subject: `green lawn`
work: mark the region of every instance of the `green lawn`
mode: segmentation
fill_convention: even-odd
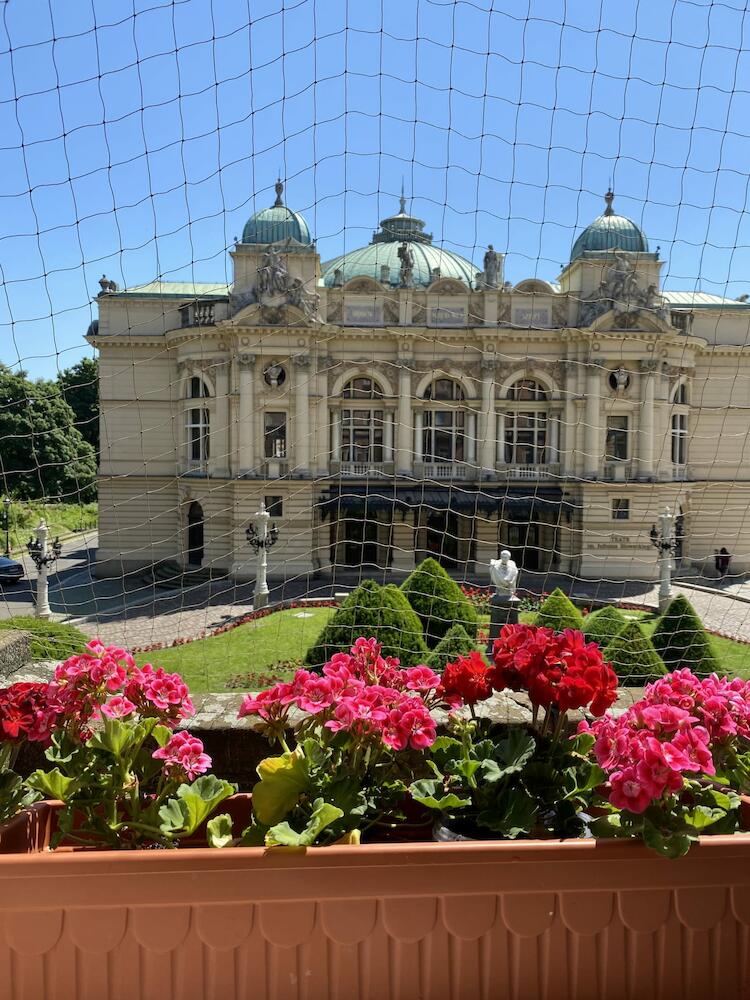
[[[280,661],[303,658],[334,612],[334,608],[313,607],[284,610],[238,627],[218,636],[200,640],[177,647],[136,655],[139,665],[148,662],[168,670],[181,673],[192,692],[222,691],[227,689],[227,680],[239,674],[261,674]],[[291,672],[273,670],[274,675],[285,676]]]
[[[172,648],[136,655],[138,664],[149,663],[182,673],[192,692],[224,691],[228,689],[227,682],[238,675],[251,675],[244,684],[238,686],[239,690],[259,689],[271,683],[264,675],[272,674],[280,679],[290,677],[293,669],[277,669],[273,666],[281,661],[302,659],[334,612],[333,607],[285,610],[239,627],[221,635]],[[719,637],[710,636],[723,673],[750,678],[750,646]],[[658,618],[655,614],[624,609],[625,613],[638,618],[649,636],[653,631]],[[486,630],[490,618],[482,615],[479,626]],[[532,622],[534,613],[523,613],[520,620]]]

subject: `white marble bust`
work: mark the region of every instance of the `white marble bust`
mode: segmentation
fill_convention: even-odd
[[[516,564],[511,558],[511,554],[507,549],[500,552],[500,559],[490,559],[490,577],[498,595],[508,599],[514,596],[519,572]]]

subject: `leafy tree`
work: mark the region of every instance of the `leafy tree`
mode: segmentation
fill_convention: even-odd
[[[452,626],[432,651],[427,659],[426,664],[436,671],[442,671],[446,663],[455,661],[457,657],[467,655],[475,649],[474,641],[460,623]]]
[[[439,563],[429,557],[413,570],[401,586],[401,590],[422,622],[426,642],[431,649],[436,646],[447,632],[456,624],[460,624],[471,637],[476,637],[478,622],[477,612],[458,586]]]
[[[621,684],[639,686],[650,682],[667,672],[664,664],[650,640],[637,621],[629,621],[604,649],[603,656],[610,663],[617,674]]]
[[[697,673],[710,673],[719,670],[719,665],[713,652],[710,639],[698,615],[686,597],[680,594],[672,600],[659,620],[652,636],[653,644],[669,671],[685,666]]]
[[[84,438],[94,449],[98,455],[99,449],[99,411],[98,362],[91,358],[85,358],[59,374],[58,381],[63,397],[74,412],[76,426]]]
[[[583,622],[583,630],[587,640],[598,643],[602,647],[606,646],[627,624],[628,620],[619,608],[612,606],[607,606],[586,616]]]
[[[87,500],[95,498],[96,460],[94,450],[75,426],[75,413],[65,401],[57,384],[46,381],[31,382],[25,373],[12,373],[6,366],[0,366],[0,473],[2,489],[22,499],[66,499]]]
[[[424,662],[428,654],[420,621],[399,589],[393,585],[381,587],[374,581],[369,580],[364,582],[347,597],[325,627],[314,646],[307,652],[306,663],[319,668],[337,652],[347,652],[359,636],[368,638],[375,637],[382,645],[382,654],[386,656],[398,656],[404,666],[412,666]]]
[[[583,617],[580,612],[560,588],[555,588],[543,602],[536,617],[535,625],[551,628],[556,632],[561,632],[567,628],[583,630]]]

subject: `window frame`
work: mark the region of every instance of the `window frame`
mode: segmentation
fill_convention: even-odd
[[[265,460],[278,461],[286,460],[288,453],[288,411],[272,410],[265,410],[263,418],[263,451]],[[282,422],[278,422],[270,428],[268,424],[269,418],[274,416],[283,418]],[[274,443],[279,440],[283,440],[283,447],[280,455]],[[283,430],[283,437],[271,437],[274,433],[278,434],[279,430]]]

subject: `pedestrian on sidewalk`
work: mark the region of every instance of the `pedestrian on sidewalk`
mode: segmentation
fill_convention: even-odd
[[[714,550],[714,557],[715,569],[718,576],[721,576],[721,556],[718,550]]]
[[[721,577],[725,577],[728,573],[731,559],[731,555],[725,547],[722,547],[719,552],[718,569]]]

